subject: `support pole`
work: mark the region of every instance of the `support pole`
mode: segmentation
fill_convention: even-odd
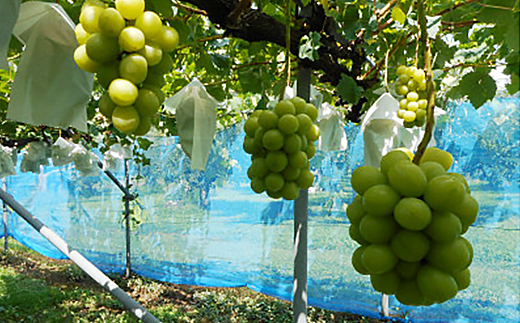
[[[129,278],[131,274],[131,261],[130,222],[130,201],[134,200],[135,196],[129,192],[129,180],[128,159],[124,159],[125,185],[124,185],[115,177],[113,173],[108,170],[103,171],[124,194],[125,216],[125,234],[126,248],[125,253],[126,257],[125,278]],[[98,167],[103,169],[103,164],[98,161]]]
[[[90,262],[82,255],[77,251],[73,249],[60,237],[53,231],[47,227],[20,204],[14,200],[12,196],[0,188],[0,198],[35,229],[62,252],[107,291],[120,301],[130,311],[139,319],[146,323],[160,323],[159,320],[145,309],[109,278],[100,270]]]
[[[294,269],[293,292],[293,323],[303,323],[307,322],[307,234],[308,212],[308,190],[300,190],[300,194],[294,203]],[[308,101],[310,96],[310,85],[311,69],[304,68],[299,70],[297,81],[297,95],[302,98]]]
[[[4,235],[4,253],[7,254],[8,250],[8,238],[9,234],[8,225],[8,211],[7,206],[5,202],[3,202],[3,215]],[[5,178],[4,177],[2,181],[3,183],[3,189],[7,191],[7,182]]]
[[[131,274],[131,252],[130,219],[130,200],[125,193],[124,199],[125,209],[125,224],[126,256],[126,265],[125,278],[129,278]],[[129,184],[129,176],[128,163],[128,159],[124,159],[125,182],[125,187],[128,192]]]

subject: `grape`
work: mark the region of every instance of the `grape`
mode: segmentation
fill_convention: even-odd
[[[442,175],[434,178],[426,185],[423,198],[431,208],[437,211],[442,211],[449,210],[454,207],[464,199],[465,191],[463,184],[459,180],[452,176],[448,175]]]
[[[429,225],[432,218],[432,214],[430,208],[425,202],[420,199],[412,197],[405,197],[399,201],[395,207],[394,211],[394,215],[395,219],[400,226],[409,230],[414,230],[418,231],[424,229]]]
[[[160,88],[162,88],[166,83],[163,75],[161,74],[154,73],[153,69],[148,69],[146,77],[144,81],[143,80],[143,84],[146,84],[154,86]]]
[[[428,101],[425,99],[420,99],[416,102],[418,102],[418,108],[422,110],[426,110],[427,109]]]
[[[398,76],[405,74],[406,74],[407,68],[407,67],[403,65],[399,65],[396,71],[396,72]]]
[[[110,63],[103,64],[98,67],[96,76],[98,81],[103,88],[107,89],[111,82],[115,79],[120,77],[119,72],[119,65],[114,62],[108,62]]]
[[[107,36],[112,37],[118,37],[121,31],[122,31],[126,24],[124,19],[121,15],[116,9],[112,8],[106,8],[100,14],[98,23],[100,32]]]
[[[91,6],[87,6],[82,9],[80,14],[79,21],[85,31],[91,34],[100,32],[99,23],[98,25],[100,15],[104,11],[104,7],[92,5]]]
[[[383,293],[387,295],[391,295],[395,294],[398,290],[400,285],[401,279],[398,273],[394,270],[381,274],[374,274],[370,276],[371,284],[376,291]]]
[[[282,175],[278,173],[270,173],[265,177],[264,182],[267,190],[270,190],[274,192],[281,190],[285,183],[285,181]]]
[[[282,116],[281,116],[278,123],[278,128],[285,134],[289,134],[287,135],[293,134],[297,131],[299,127],[299,123],[297,118],[295,115],[291,114],[286,114]]]
[[[299,127],[297,132],[302,135],[307,134],[312,127],[313,123],[312,119],[306,114],[298,114],[296,117],[298,120]]]
[[[135,107],[141,116],[151,116],[157,113],[158,109],[159,111],[160,104],[158,99],[154,92],[148,89],[139,89],[137,98],[134,104]]]
[[[295,108],[291,101],[287,100],[280,100],[275,106],[273,110],[279,117],[281,117],[286,114],[293,115],[295,114]]]
[[[464,269],[464,270],[452,273],[452,275],[454,278],[457,284],[459,292],[461,290],[467,289],[465,288],[469,287],[471,278],[470,279],[471,274],[469,269],[468,268]]]
[[[139,136],[143,136],[147,134],[150,131],[151,127],[151,118],[147,116],[144,116],[140,115],[140,120],[139,125],[135,131],[134,130],[133,134]]]
[[[318,125],[314,124],[312,124],[311,128],[307,133],[307,139],[311,141],[317,141],[320,135],[320,129]]]
[[[351,259],[354,269],[359,273],[363,275],[367,275],[369,274],[368,270],[364,267],[362,260],[362,256],[364,251],[366,248],[366,246],[360,246],[354,251]]]
[[[397,162],[401,160],[409,161],[410,160],[408,156],[405,152],[398,150],[392,150],[381,158],[380,165],[380,171],[385,175],[387,175],[389,168],[395,164]]]
[[[302,189],[307,189],[311,187],[314,181],[314,175],[308,170],[302,170],[301,173],[296,182],[300,187]]]
[[[306,113],[306,101],[302,98],[297,96],[290,99],[291,102],[295,108],[295,113],[296,115],[304,113]]]
[[[401,260],[400,259],[395,268],[395,269],[402,278],[407,279],[415,279],[417,275],[417,273],[421,265],[420,262],[409,262]]]
[[[282,197],[282,195],[281,191],[275,191],[267,190],[266,188],[266,192],[269,197],[273,199],[278,199]]]
[[[119,68],[119,73],[121,77],[130,81],[135,84],[139,84],[143,82],[147,77],[148,68],[146,59],[142,56],[138,54],[134,53],[126,56],[122,59]]]
[[[399,109],[397,112],[397,117],[401,119],[405,118],[404,117],[404,113],[408,110],[404,109]]]
[[[319,113],[317,107],[316,108],[313,104],[307,103],[306,105],[305,112],[311,119],[314,123],[317,120],[318,114]]]
[[[272,151],[276,151],[282,148],[284,143],[284,136],[282,132],[280,130],[276,129],[271,129],[267,131],[266,131],[263,137],[262,141],[263,145],[267,150]]]
[[[125,19],[132,20],[136,19],[144,10],[145,6],[145,1],[143,0],[115,0],[115,6],[116,8],[121,14]]]
[[[471,192],[468,182],[467,182],[465,177],[461,174],[452,172],[448,172],[447,174],[453,176],[457,179],[464,185],[465,189],[466,192],[469,193]]]
[[[292,154],[297,152],[301,150],[302,144],[302,140],[300,136],[296,134],[291,134],[293,135],[285,136],[284,140],[283,149],[287,154]],[[311,158],[310,155],[309,158]]]
[[[165,74],[171,72],[171,71],[173,67],[173,61],[172,57],[168,54],[162,53],[160,62],[150,68],[150,72],[152,72],[160,75]]]
[[[86,72],[95,73],[96,71],[99,67],[99,63],[91,59],[87,54],[86,49],[86,45],[80,45],[75,49],[74,54],[74,60],[78,66],[79,67]]]
[[[353,171],[351,179],[351,185],[354,191],[360,195],[364,194],[366,190],[375,185],[382,184],[386,184],[387,180],[384,174],[376,168],[368,165],[364,165],[357,168]]]
[[[363,206],[363,201],[361,196],[359,195],[358,194],[348,206],[346,210],[346,213],[347,217],[352,224],[359,224],[361,220],[365,215],[365,212]]]
[[[450,212],[434,212],[431,222],[424,231],[431,239],[437,242],[448,242],[453,240],[457,238],[461,233],[462,229],[462,225],[460,220],[457,216]]]
[[[258,118],[258,122],[260,126],[266,130],[272,129],[277,127],[279,118],[277,114],[274,112],[270,110],[264,110]]]
[[[280,151],[272,151],[267,154],[266,159],[266,164],[269,170],[273,172],[280,172],[285,169],[285,168],[288,164],[288,160],[287,156],[284,152]]]
[[[254,138],[247,136],[246,136],[243,143],[243,148],[246,153],[254,155],[254,154],[258,152],[258,146],[255,144],[254,139]]]
[[[265,133],[265,131],[263,127],[259,127],[255,133],[254,140],[255,145],[256,145],[259,147],[263,147],[263,137]]]
[[[416,114],[416,121],[415,119],[416,126],[420,126],[419,127],[425,124],[426,122],[426,111],[421,109],[420,109],[415,112]]]
[[[462,226],[462,233],[465,233],[468,229],[470,225],[474,223],[478,215],[479,210],[479,206],[477,201],[469,194],[465,194],[463,199],[459,204],[452,208],[452,212],[460,219]]]
[[[141,88],[148,89],[154,92],[156,95],[159,101],[159,105],[163,103],[165,99],[165,95],[164,94],[159,87],[149,84],[143,83],[141,86]]]
[[[298,168],[303,168],[306,164],[308,160],[307,155],[306,153],[302,151],[298,151],[298,152],[289,155],[289,164],[291,167]]]
[[[408,108],[408,100],[405,98],[404,98],[399,101],[399,108],[403,110],[409,109]]]
[[[472,251],[468,242],[462,236],[449,242],[441,243],[432,243],[428,254],[426,258],[428,262],[438,268],[448,272],[456,272],[465,269],[471,264],[472,256]]]
[[[289,165],[283,170],[282,175],[283,175],[285,180],[288,181],[296,181],[299,177],[301,173],[301,169],[292,167]]]
[[[392,250],[397,257],[402,260],[409,262],[417,262],[423,259],[427,254],[430,248],[430,241],[427,236],[420,232],[416,231],[404,230],[400,230],[391,240],[390,244]]]
[[[389,271],[393,269],[397,263],[398,259],[387,244],[371,244],[367,246],[362,255],[362,262],[364,266],[370,274],[382,274]]]
[[[412,102],[408,102],[406,109],[409,111],[415,112],[419,109],[419,105],[418,102],[414,101],[410,101]]]
[[[310,159],[314,156],[316,152],[316,148],[314,144],[310,144],[309,146],[308,144],[306,151],[308,159]]]
[[[86,43],[91,34],[85,31],[82,25],[80,24],[78,24],[75,28],[75,34],[79,45],[82,45]]]
[[[99,106],[98,106],[100,113],[102,113],[105,117],[110,118],[112,117],[113,110],[114,110],[116,106],[110,98],[110,96],[105,92],[102,96],[99,102]]]
[[[422,70],[418,69],[414,72],[413,77],[413,78],[416,82],[420,83],[424,81],[422,80],[425,80],[425,72]]]
[[[418,165],[416,165],[409,161],[397,161],[388,171],[388,180],[390,185],[401,195],[411,197],[418,197],[422,195],[426,188],[428,182],[426,177]]]
[[[100,33],[93,33],[89,38],[86,43],[86,50],[87,54],[91,59],[101,63],[105,63],[113,61],[117,58],[120,52],[120,49],[116,38],[109,37],[104,35]]]
[[[139,54],[146,58],[149,67],[155,66],[159,64],[162,60],[163,53],[161,48],[156,45],[157,44],[151,43],[147,43],[143,48],[138,51],[138,55]]]
[[[400,74],[398,78],[398,82],[402,84],[407,84],[410,79],[410,77],[406,74]]]
[[[119,43],[122,49],[127,52],[133,52],[141,50],[145,45],[145,37],[142,31],[134,26],[129,26],[124,28],[121,32],[119,36]]]
[[[446,171],[442,165],[436,162],[424,162],[419,165],[419,166],[425,175],[428,181],[430,181],[434,178],[441,175],[446,175]]]
[[[281,190],[282,196],[285,200],[294,200],[298,198],[300,193],[300,189],[298,185],[294,182],[286,182]]]
[[[373,186],[366,190],[363,196],[363,205],[366,212],[372,215],[379,216],[384,216],[392,214],[395,207],[398,203],[400,199],[400,197],[397,193],[391,186],[384,184],[379,184]]]
[[[451,154],[438,148],[434,147],[430,147],[425,150],[425,151],[419,163],[423,163],[429,161],[433,161],[437,162],[442,165],[445,169],[447,171],[449,170],[453,162],[453,158]]]
[[[427,299],[437,303],[442,303],[452,298],[457,294],[458,288],[456,281],[451,275],[430,265],[424,265],[419,270],[417,276],[417,284],[420,290]]]
[[[114,80],[113,80],[109,86],[108,91],[110,97],[115,104],[119,106],[128,106],[132,105],[136,101],[138,94],[138,90],[136,86],[131,82],[125,79],[119,78]]]
[[[254,171],[254,174],[256,177],[263,178],[268,175],[270,171],[269,170],[266,163],[265,158],[259,157],[257,157],[253,159],[252,163],[252,167]]]
[[[425,297],[420,290],[417,284],[416,280],[412,280],[402,279],[399,288],[395,294],[396,299],[401,303],[407,305],[419,306],[420,305],[425,305],[427,301]]]
[[[179,36],[177,31],[172,27],[163,25],[161,31],[159,32],[151,39],[159,45],[163,51],[168,52],[172,52],[177,46],[179,42]]]
[[[135,27],[139,28],[144,34],[146,39],[151,39],[155,36],[162,31],[162,26],[163,28],[162,22],[159,16],[155,12],[149,11],[145,11],[137,17],[135,23]]]
[[[415,112],[411,111],[405,111],[403,114],[403,118],[405,122],[412,122],[416,119],[416,115]]]
[[[410,91],[415,91],[417,90],[419,85],[415,80],[411,79],[406,83],[406,84],[409,90]],[[413,93],[413,92],[409,92],[412,93]]]
[[[394,235],[397,231],[397,224],[391,216],[385,216],[383,217],[370,215],[366,215],[360,220],[359,225],[359,230],[364,239],[370,243],[384,243],[389,242]]]
[[[260,194],[267,190],[266,189],[265,182],[263,178],[255,177],[254,176],[251,180],[251,187],[254,192],[258,194]]]
[[[121,131],[127,133],[131,133],[137,129],[139,125],[140,120],[140,116],[135,108],[131,106],[124,106],[126,107],[117,106],[114,110],[112,116],[112,122],[116,128]]]
[[[410,78],[414,76],[414,75],[417,70],[418,69],[414,66],[409,66],[406,72],[406,73]]]

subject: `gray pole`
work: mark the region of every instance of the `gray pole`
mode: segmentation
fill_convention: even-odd
[[[129,278],[131,274],[131,243],[130,238],[131,240],[130,231],[130,200],[125,193],[124,199],[125,209],[125,226],[126,232],[125,236],[126,244],[126,267],[125,278]],[[125,187],[128,192],[129,186],[129,179],[128,160],[124,159],[125,183]]]
[[[120,301],[130,311],[138,318],[144,322],[149,323],[160,323],[159,320],[145,309],[109,278],[100,270],[90,262],[82,255],[77,251],[73,249],[60,237],[53,231],[47,227],[35,217],[31,215],[29,211],[16,201],[15,201],[11,195],[0,189],[0,198],[35,229],[55,246],[107,291]]]
[[[8,212],[6,203],[4,201],[3,206],[3,215],[4,235],[4,253],[7,253],[8,251],[8,237],[9,233],[8,226]],[[4,177],[2,181],[3,183],[3,189],[6,190],[7,190],[7,182],[5,178]]]
[[[307,322],[307,233],[308,211],[308,190],[301,190],[298,198],[294,203],[294,269],[293,292],[293,323],[303,323]],[[304,68],[299,70],[297,82],[297,95],[302,98],[308,101],[310,96],[310,85],[311,69]]]

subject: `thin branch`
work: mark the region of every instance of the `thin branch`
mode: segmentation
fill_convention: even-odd
[[[441,16],[458,8],[465,5],[475,2],[480,1],[478,0],[467,0],[464,2],[462,2],[452,6],[452,7],[449,8],[441,11],[436,14],[433,15],[437,16]]]
[[[471,26],[479,22],[478,20],[469,20],[471,21],[452,22],[445,21],[441,21],[441,25],[446,26],[445,28],[453,29],[454,28],[461,28]]]
[[[390,9],[400,0],[391,0],[391,1],[387,3],[384,7],[377,12],[376,13],[377,18],[378,22],[382,21],[386,15],[390,12]]]
[[[174,7],[180,8],[192,13],[200,15],[208,16],[208,14],[206,11],[182,4],[177,1],[174,1],[173,4]]]

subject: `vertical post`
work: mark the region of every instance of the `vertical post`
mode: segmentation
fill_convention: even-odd
[[[130,238],[131,240],[130,231],[130,197],[125,193],[124,197],[125,211],[125,231],[126,251],[126,263],[125,278],[129,278],[131,274],[131,243]],[[124,159],[125,184],[125,187],[128,192],[129,189],[129,176],[128,163],[128,159]]]
[[[294,269],[293,292],[293,323],[303,323],[307,322],[307,234],[308,212],[308,190],[301,190],[299,196],[294,203]],[[303,67],[299,72],[297,80],[297,95],[302,98],[308,101],[310,96],[310,84],[311,70]]]
[[[8,226],[8,213],[7,206],[5,202],[3,202],[3,215],[4,235],[4,253],[8,253],[8,237],[9,233]],[[6,192],[7,190],[7,182],[5,178],[4,177],[2,181],[3,183],[3,188]]]

